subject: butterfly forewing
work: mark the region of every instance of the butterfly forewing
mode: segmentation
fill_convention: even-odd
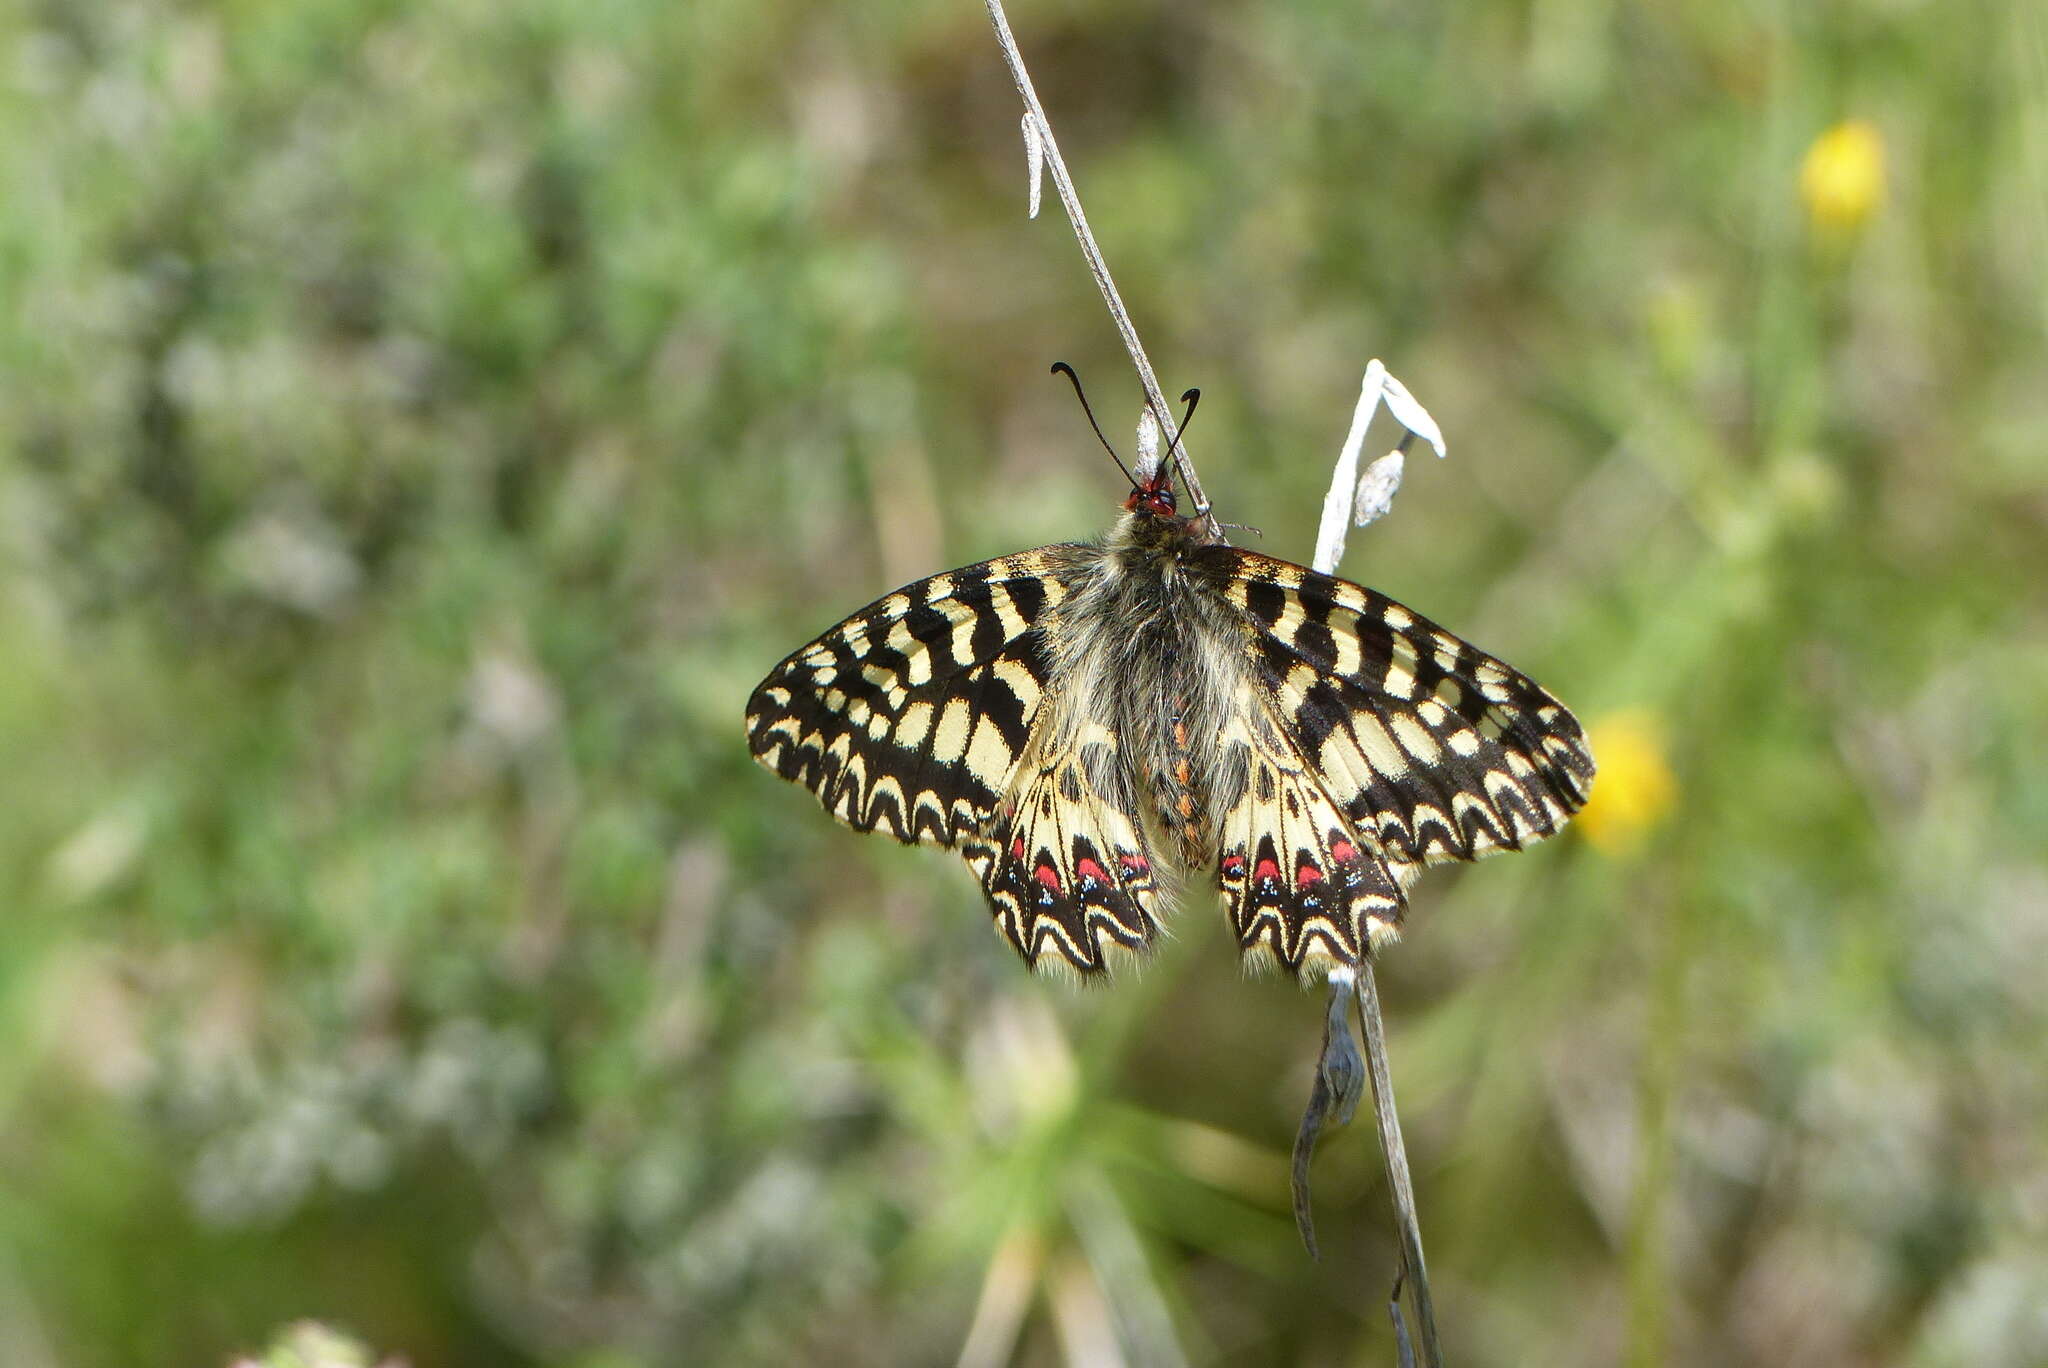
[[[1475,859],[1496,849],[1515,849],[1553,833],[1584,802],[1594,767],[1576,718],[1532,680],[1381,594],[1256,552],[1233,551],[1236,569],[1226,595],[1245,611],[1254,633],[1253,675],[1328,795],[1393,864]]]
[[[746,715],[750,749],[760,764],[813,792],[829,813],[858,830],[879,830],[906,842],[954,846],[988,825],[1042,705],[1048,672],[1042,641],[1030,629],[1065,593],[1056,570],[1065,547],[1047,547],[953,570],[905,587],[873,603],[787,658],[755,689]]]

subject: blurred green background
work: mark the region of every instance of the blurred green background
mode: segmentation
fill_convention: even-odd
[[[1028,223],[1017,102],[974,0],[812,6],[707,0],[25,1],[0,27],[0,1361],[23,1368],[225,1363],[309,1316],[415,1365],[1388,1363],[1393,1235],[1370,1127],[1326,1136],[1317,1167],[1322,1264],[1295,1243],[1284,1166],[1319,1041],[1320,998],[1241,972],[1204,897],[1148,970],[1101,991],[1035,982],[997,939],[959,862],[847,833],[747,761],[739,719],[748,689],[783,653],[882,591],[952,564],[1105,528],[1121,489],[1048,362],[1075,362],[1114,432],[1130,430],[1137,390],[1057,208]],[[1354,539],[1344,568],[1531,671],[1593,726],[1603,785],[1588,819],[1534,852],[1428,878],[1382,981],[1441,1322],[1457,1364],[2048,1364],[2048,18],[2024,3],[1017,3],[1011,17],[1165,385],[1206,388],[1193,453],[1224,518],[1265,528],[1261,549],[1302,560],[1366,359],[1382,356],[1446,426],[1452,459],[1414,463],[1394,516]]]

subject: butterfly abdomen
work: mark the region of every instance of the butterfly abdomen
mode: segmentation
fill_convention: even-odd
[[[1100,549],[1048,625],[1056,679],[1073,704],[1069,715],[1103,720],[1119,734],[1128,768],[1147,800],[1145,816],[1172,862],[1185,871],[1204,871],[1215,862],[1217,816],[1235,802],[1246,772],[1245,747],[1234,726],[1248,681],[1243,632],[1232,627],[1229,608],[1190,560],[1198,544],[1154,518],[1129,514]]]

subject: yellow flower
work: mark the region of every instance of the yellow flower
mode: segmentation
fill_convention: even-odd
[[[1677,800],[1677,783],[1666,756],[1659,719],[1645,710],[1626,710],[1603,717],[1589,728],[1589,744],[1600,769],[1590,799],[1575,819],[1575,826],[1600,852],[1615,857],[1631,851],[1669,812]]]
[[[1811,226],[1816,232],[1839,237],[1857,232],[1884,201],[1886,189],[1885,150],[1882,135],[1871,122],[1853,118],[1834,125],[1816,138],[1805,155],[1799,178],[1799,191]]]

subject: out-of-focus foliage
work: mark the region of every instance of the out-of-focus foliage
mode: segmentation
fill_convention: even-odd
[[[1120,487],[1047,364],[1072,359],[1110,413],[1134,416],[1135,388],[1063,223],[1026,221],[1018,110],[977,3],[39,1],[0,23],[0,1360],[26,1368],[221,1363],[310,1314],[416,1364],[614,1367],[679,1363],[1391,1362],[1383,1304],[1394,1246],[1369,1127],[1325,1138],[1317,1172],[1324,1263],[1303,1259],[1286,1208],[1285,1148],[1307,1092],[1322,1007],[1287,983],[1243,978],[1199,895],[1153,967],[1102,992],[1035,983],[997,942],[957,861],[850,835],[746,761],[738,715],[765,668],[842,613],[917,574],[1105,526]],[[1354,539],[1348,569],[1526,668],[1629,747],[1602,830],[1421,883],[1409,938],[1381,974],[1441,1320],[1460,1364],[2022,1364],[2048,1361],[2048,346],[2048,20],[2029,4],[1018,4],[1012,15],[1101,237],[1170,387],[1206,386],[1194,453],[1223,514],[1300,559],[1365,360],[1382,355],[1447,426],[1452,459],[1417,465],[1394,515]]]
[[[234,1361],[233,1368],[404,1368],[399,1361],[389,1360],[379,1365],[371,1353],[358,1342],[319,1323],[307,1321],[293,1324],[280,1334],[261,1359],[240,1358]]]

